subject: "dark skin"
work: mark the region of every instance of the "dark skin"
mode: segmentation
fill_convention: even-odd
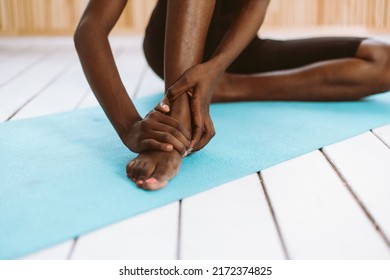
[[[87,78],[97,98],[125,145],[131,150],[140,154],[126,166],[128,175],[139,187],[149,190],[155,190],[163,187],[177,174],[184,156],[193,150],[200,150],[216,135],[209,113],[209,105],[213,102],[264,100],[304,100],[317,101],[356,100],[374,93],[390,90],[390,46],[370,39],[362,42],[354,58],[337,59],[316,63],[295,69],[258,74],[244,75],[226,74],[225,70],[256,34],[263,21],[269,0],[250,0],[242,1],[242,6],[234,22],[232,22],[223,40],[209,61],[202,62],[203,51],[208,28],[215,2],[211,0],[168,0],[165,46],[165,84],[166,96],[147,117],[141,119],[121,82],[112,56],[107,37],[126,4],[126,0],[109,1],[91,0],[81,20],[75,36],[76,46]]]
[[[108,40],[108,36],[111,30],[117,21],[126,4],[126,0],[118,1],[104,1],[95,0],[90,1],[82,17],[75,35],[75,44],[84,72],[91,87],[99,102],[124,144],[132,151],[137,153],[152,150],[159,150],[169,152],[175,150],[184,155],[188,147],[191,136],[190,131],[187,129],[175,119],[156,111],[151,111],[143,120],[138,113],[125,88],[122,83],[117,69],[114,60]]]

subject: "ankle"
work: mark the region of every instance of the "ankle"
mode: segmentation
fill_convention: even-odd
[[[189,103],[188,96],[185,94],[183,94],[177,98],[172,104],[171,107],[170,116],[171,116],[177,120],[178,120],[191,132],[192,132],[191,123],[191,119]]]

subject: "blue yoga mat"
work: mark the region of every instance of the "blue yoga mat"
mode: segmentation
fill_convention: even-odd
[[[322,147],[356,135],[376,127],[390,123],[390,93],[370,97],[358,102],[319,103],[299,102],[254,102],[211,105],[211,113],[218,135],[201,151],[186,158],[179,173],[164,190],[153,192],[141,191],[126,177],[125,166],[135,155],[124,147],[100,108],[87,109],[26,120],[6,122],[0,125],[0,259],[12,259],[92,231],[104,226],[192,195],[224,183],[247,175]],[[163,95],[158,95],[135,101],[141,114],[145,114],[156,105]]]

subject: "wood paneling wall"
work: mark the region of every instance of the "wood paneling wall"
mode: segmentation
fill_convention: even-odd
[[[390,0],[272,0],[270,5],[264,27],[298,27],[296,28],[323,26],[357,26],[386,31],[390,31]],[[0,0],[0,35],[57,35],[72,34],[88,0]],[[113,33],[142,33],[156,0],[129,0],[125,10]]]

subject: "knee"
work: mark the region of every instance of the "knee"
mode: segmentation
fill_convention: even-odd
[[[146,60],[151,69],[162,79],[164,79],[164,49],[163,44],[152,39],[150,35],[146,34],[144,38],[143,45],[143,49]]]
[[[389,91],[390,91],[390,45],[386,43],[386,45],[382,47],[382,55],[381,59],[382,59],[381,63],[378,64],[379,70],[378,68],[379,76],[379,81],[380,87],[382,92]]]
[[[361,48],[359,49],[361,57],[366,60],[372,64],[373,75],[377,89],[380,92],[385,92],[390,90],[390,44],[374,40],[368,40],[363,42]]]

